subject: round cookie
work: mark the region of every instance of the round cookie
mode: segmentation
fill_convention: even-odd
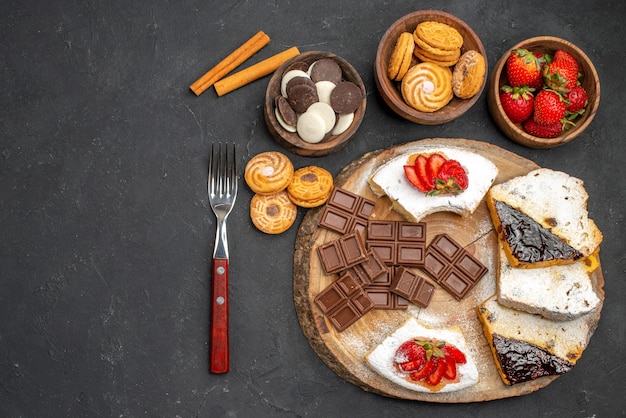
[[[244,175],[245,181],[253,192],[262,195],[269,195],[285,189],[291,181],[294,172],[294,168],[290,159],[285,155],[279,152],[271,151],[258,154],[248,161],[245,168]]]
[[[429,44],[417,36],[415,31],[413,35],[413,40],[417,48],[421,54],[430,58],[441,61],[447,61],[458,60],[461,54],[461,48],[456,48],[452,50],[447,50],[434,47]]]
[[[438,65],[442,67],[449,67],[454,66],[458,62],[458,58],[455,59],[445,60],[434,58],[425,54],[424,51],[416,47],[413,53],[421,62],[429,62]]]
[[[452,74],[451,69],[427,62],[423,62],[416,65],[409,70],[403,79],[401,85],[401,89],[402,95],[407,104],[419,111],[426,112],[433,112],[439,110],[451,101],[454,95],[452,89]]]
[[[412,34],[408,32],[404,32],[399,35],[389,60],[387,71],[389,79],[399,81],[404,77],[410,66],[413,52],[415,45]]]
[[[469,50],[462,55],[457,63],[452,75],[452,81],[453,91],[456,96],[462,99],[467,99],[472,97],[478,93],[486,75],[486,63],[484,57],[478,52],[474,50]]]
[[[287,192],[292,202],[298,206],[309,208],[317,207],[325,203],[330,196],[333,186],[333,178],[330,172],[318,166],[306,166],[295,171],[292,181],[287,188]]]
[[[441,22],[430,21],[426,21],[418,24],[415,30],[416,35],[433,47],[446,50],[453,50],[459,48],[463,45],[463,38],[459,31],[451,26]]]
[[[270,234],[278,234],[284,232],[292,226],[297,216],[297,208],[290,200],[287,192],[284,190],[275,194],[269,195],[263,195],[255,194],[252,198],[250,204],[250,216],[252,221],[256,228],[265,233]]]

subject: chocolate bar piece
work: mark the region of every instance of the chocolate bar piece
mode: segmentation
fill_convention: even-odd
[[[396,294],[405,298],[423,308],[426,308],[429,304],[435,291],[436,285],[423,277],[418,275],[404,267],[399,267],[396,271],[393,279],[391,283],[390,290]]]
[[[385,274],[381,275],[368,286],[364,288],[365,292],[373,302],[375,309],[400,310],[404,310],[408,308],[409,301],[400,295],[392,291],[391,287],[392,279],[395,273],[395,267],[387,267]]]
[[[424,263],[424,270],[433,277],[437,283],[458,300],[464,298],[467,294],[486,273],[488,269],[459,244],[446,234],[440,234],[433,239],[426,252]]]
[[[369,250],[367,254],[367,259],[346,270],[351,272],[358,281],[361,287],[365,287],[368,286],[382,275],[387,273],[387,267],[374,251]]]
[[[322,245],[317,248],[318,254],[322,263],[322,266],[326,274],[331,274],[336,273],[362,262],[367,259],[367,253],[359,233],[355,231],[334,240]]]
[[[369,220],[368,223],[366,244],[368,249],[373,249],[383,259],[385,263],[391,266],[412,266],[423,267],[426,248],[426,224],[422,222],[417,223],[401,221],[373,220]]]
[[[346,329],[374,307],[374,303],[363,290],[351,272],[346,271],[337,280],[327,287],[314,299],[317,305],[327,317],[336,329],[341,332]]]
[[[374,208],[375,202],[341,188],[335,187],[332,192],[323,212],[318,225],[325,228],[343,235],[355,231],[359,231],[363,237],[366,232],[368,219]]]

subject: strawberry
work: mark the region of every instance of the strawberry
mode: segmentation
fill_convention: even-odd
[[[426,174],[430,180],[432,178],[433,185],[441,166],[446,162],[446,158],[440,154],[436,153],[429,156],[427,160],[426,167]]]
[[[455,346],[446,344],[443,348],[444,353],[448,356],[452,357],[456,363],[461,364],[465,364],[467,361],[464,353],[456,347]]]
[[[558,50],[554,53],[553,60],[553,61],[557,61],[564,60],[570,63],[571,66],[575,67],[577,73],[579,69],[579,68],[578,64],[575,58],[570,54],[563,50]]]
[[[465,170],[457,160],[447,160],[441,167],[437,175],[435,182],[436,191],[440,191],[444,193],[450,193],[457,194],[464,190],[468,187],[468,178]]]
[[[443,375],[446,379],[453,380],[456,378],[457,372],[457,367],[455,359],[450,355],[446,354],[444,358],[446,365],[446,367]]]
[[[564,101],[561,95],[551,90],[543,89],[535,96],[535,105],[533,118],[536,123],[540,125],[550,125],[560,121],[565,115],[566,109]]]
[[[543,68],[543,80],[547,87],[556,91],[567,92],[577,85],[579,66],[573,57],[564,51],[557,51],[552,62]]]
[[[423,346],[419,345],[413,340],[409,340],[401,345],[397,350],[394,359],[402,371],[408,372],[412,372],[421,368],[426,362],[426,350]]]
[[[588,97],[586,91],[582,85],[577,85],[565,94],[566,104],[566,111],[570,113],[576,113],[581,114],[580,111],[583,110],[587,103]]]
[[[404,168],[405,175],[408,181],[419,190],[425,193],[429,196],[433,196],[441,194],[456,194],[460,193],[468,187],[469,182],[467,174],[464,168],[457,161],[451,160],[447,160],[442,154],[432,154],[428,156],[420,154],[415,157],[413,165],[405,165]]]
[[[540,87],[542,83],[541,62],[537,56],[525,49],[520,48],[512,50],[507,60],[506,67],[506,73],[509,85],[514,87],[529,86],[535,88]]]
[[[525,131],[529,134],[537,137],[546,138],[553,138],[558,136],[563,130],[563,126],[561,122],[558,122],[547,125],[540,125],[535,122],[532,117],[526,121],[522,125]]]
[[[501,87],[500,98],[503,110],[513,123],[520,123],[526,120],[532,115],[534,103],[534,97],[532,93],[533,89],[526,86],[518,87],[513,87],[506,85]]]
[[[443,377],[447,367],[447,361],[442,357],[433,357],[434,362],[436,366],[435,370],[426,378],[427,383],[434,386],[440,383]]]
[[[409,377],[413,380],[418,381],[423,379],[427,377],[431,374],[436,370],[436,363],[434,362],[434,358],[431,357],[425,364],[422,368],[409,374]]]

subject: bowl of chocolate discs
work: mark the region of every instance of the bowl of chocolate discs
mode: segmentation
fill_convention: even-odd
[[[366,90],[360,75],[350,63],[336,54],[318,51],[311,51],[302,53],[290,59],[276,70],[269,81],[264,100],[264,116],[268,130],[278,143],[288,150],[299,155],[313,157],[328,155],[343,148],[356,133],[363,119],[366,107]]]

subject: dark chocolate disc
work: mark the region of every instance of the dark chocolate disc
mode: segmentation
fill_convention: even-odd
[[[287,124],[295,127],[297,124],[297,114],[291,106],[285,97],[281,95],[278,95],[275,100],[275,105],[280,115]]]
[[[338,84],[342,81],[342,72],[341,68],[338,63],[334,60],[330,58],[324,58],[314,62],[311,69],[310,73],[311,79],[315,82],[323,81],[326,80]]]
[[[285,69],[284,74],[292,70],[300,70],[306,72],[308,71],[309,66],[310,65],[303,61],[297,61],[292,63]]]
[[[361,104],[363,98],[361,90],[355,83],[345,81],[339,84],[332,90],[330,99],[332,108],[339,114],[345,114],[355,112]]]
[[[289,80],[285,88],[285,92],[287,93],[287,96],[289,96],[289,92],[291,87],[301,84],[306,84],[315,87],[315,84],[310,78],[302,76],[298,76]]]
[[[308,108],[312,104],[319,101],[316,88],[311,86],[307,84],[299,84],[292,87],[289,94],[287,99],[292,108],[298,113],[304,113]]]

